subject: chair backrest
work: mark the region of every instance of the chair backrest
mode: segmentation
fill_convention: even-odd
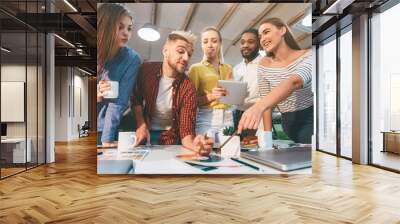
[[[85,121],[84,126],[83,124],[82,129],[89,129],[90,127],[90,125],[89,121]]]

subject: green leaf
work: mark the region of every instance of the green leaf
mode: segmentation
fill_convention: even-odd
[[[223,135],[228,136],[229,136],[233,135],[235,131],[234,128],[235,127],[230,126],[226,126],[223,130]]]

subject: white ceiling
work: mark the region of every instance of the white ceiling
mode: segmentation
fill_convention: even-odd
[[[186,29],[192,31],[198,38],[192,58],[191,63],[199,62],[203,56],[199,39],[202,29],[207,26],[218,26],[225,17],[225,22],[220,30],[223,38],[224,53],[225,62],[234,65],[240,62],[242,59],[239,49],[239,44],[233,45],[243,31],[249,27],[258,28],[260,22],[266,18],[273,17],[278,17],[286,22],[291,24],[293,34],[303,48],[311,48],[311,32],[306,32],[295,28],[295,24],[301,21],[304,16],[310,12],[311,3],[281,3],[277,4],[271,3],[126,3],[125,5],[129,8],[133,15],[134,21],[134,28],[132,37],[128,45],[136,50],[144,60],[158,61],[162,60],[161,50],[167,36],[171,31],[183,28],[186,18],[191,19]],[[156,12],[154,24],[160,29],[161,38],[155,42],[148,42],[139,38],[137,34],[137,30],[146,23],[153,22],[154,12]],[[227,16],[232,6],[237,8],[228,18]],[[196,8],[191,15],[190,12],[192,7]],[[155,11],[155,4],[158,4]],[[272,10],[267,10],[273,6]]]

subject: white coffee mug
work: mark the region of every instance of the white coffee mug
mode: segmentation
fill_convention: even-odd
[[[105,96],[104,94],[104,98],[111,99],[113,99],[118,98],[119,88],[119,82],[117,81],[107,81],[110,85],[110,90],[106,91]]]
[[[133,149],[133,148],[136,143],[137,138],[136,137],[136,133],[134,132],[119,132],[118,139],[118,151],[127,151]]]

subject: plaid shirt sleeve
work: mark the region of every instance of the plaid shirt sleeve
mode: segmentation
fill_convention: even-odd
[[[196,121],[197,105],[196,94],[195,89],[189,79],[185,79],[183,84],[181,93],[182,99],[180,111],[179,123],[179,135],[180,139],[182,139],[187,136],[190,135],[194,136],[196,135],[195,130]]]

